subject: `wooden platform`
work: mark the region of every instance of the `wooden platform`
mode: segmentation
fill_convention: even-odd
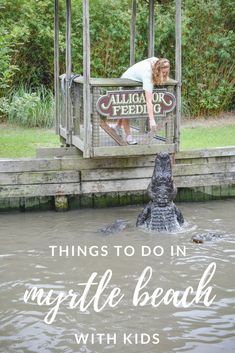
[[[146,189],[150,181],[153,170],[155,155],[136,157],[83,159],[76,148],[71,148],[38,149],[37,158],[31,159],[0,159],[0,209],[23,208],[31,208],[26,206],[32,199],[34,207],[43,203],[43,197],[53,206],[54,198],[67,195],[74,207],[82,207],[86,206],[93,207],[138,203],[146,201]],[[174,180],[178,190],[178,200],[184,201],[191,200],[204,200],[223,197],[235,197],[235,147],[182,152],[176,154],[173,169]]]

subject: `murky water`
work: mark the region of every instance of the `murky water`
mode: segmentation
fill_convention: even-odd
[[[0,352],[9,353],[45,353],[96,352],[129,353],[180,352],[195,353],[222,352],[231,353],[235,351],[235,238],[234,226],[235,200],[204,203],[188,203],[179,205],[187,222],[186,226],[179,234],[151,234],[135,228],[134,224],[141,207],[114,208],[98,210],[77,210],[62,214],[52,212],[44,213],[9,214],[1,215],[0,232],[1,245],[0,256],[1,283],[0,288]],[[110,293],[115,287],[119,287],[123,296],[118,305],[112,308],[108,305],[99,312],[95,312],[92,304],[82,313],[79,308],[69,308],[69,301],[62,302],[55,320],[52,324],[45,323],[44,319],[50,308],[44,305],[40,306],[32,302],[24,303],[23,298],[26,290],[35,286],[44,289],[45,294],[54,289],[54,296],[72,289],[79,297],[83,295],[84,287],[78,283],[86,283],[93,272],[97,272],[97,277],[94,282],[99,282],[107,268],[112,270],[112,277],[101,295],[100,304],[104,303]],[[133,306],[133,294],[142,271],[149,265],[153,271],[151,279],[141,293],[148,292],[151,296],[156,288],[162,287],[165,294],[169,288],[183,292],[188,286],[192,286],[195,292],[205,270],[212,262],[216,263],[216,271],[209,284],[212,288],[211,297],[216,296],[212,304],[208,307],[203,304],[203,300],[187,308],[161,304],[157,308],[151,305]],[[96,231],[117,218],[130,219],[130,226],[121,233],[106,237]],[[213,231],[223,236],[218,241],[196,244],[190,241],[192,235],[208,232]],[[87,255],[72,256],[73,246],[87,251]],[[81,333],[90,335],[87,343],[76,343]],[[87,303],[97,291],[97,285],[92,285],[87,296]],[[177,245],[186,252],[185,257],[182,253],[171,255],[172,246],[175,251]],[[67,245],[69,256],[59,256],[59,249],[65,250]],[[143,249],[153,252],[148,256],[142,256]],[[57,246],[53,257],[49,246]],[[117,246],[122,246],[117,257]],[[104,334],[101,341],[99,333]],[[94,344],[91,337],[95,338]]]

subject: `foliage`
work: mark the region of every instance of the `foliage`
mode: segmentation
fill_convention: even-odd
[[[6,31],[2,28],[0,30],[0,97],[6,91],[13,85],[13,78],[18,68],[17,66],[11,63],[11,59],[14,51],[14,49],[13,51],[14,43],[12,43],[11,38]]]
[[[183,105],[185,113],[194,116],[212,114],[231,109],[234,92],[234,62],[232,57],[235,39],[234,28],[235,9],[233,0],[183,0],[182,29],[183,53]],[[21,97],[22,105],[27,98],[35,106],[35,97],[31,94],[38,87],[42,85],[52,89],[53,85],[53,0],[0,0],[0,97],[5,97],[1,105],[12,97],[12,91],[17,87],[24,85],[27,93],[31,89],[30,96]],[[93,77],[119,77],[129,64],[130,0],[90,0],[91,71]],[[174,66],[175,26],[174,22],[175,6],[175,1],[165,0],[159,0],[155,2],[156,13],[155,54],[159,57],[163,56],[169,58],[172,64],[171,74],[174,78]],[[72,0],[72,43],[73,71],[81,74],[83,70],[82,59],[82,0]],[[148,0],[137,0],[136,61],[147,57],[148,20]],[[65,1],[60,1],[60,70],[62,74],[65,69]]]
[[[113,0],[97,1],[90,1],[90,31],[91,53],[91,73],[93,77],[100,77],[111,76],[116,77],[120,76],[124,69],[128,68],[129,58],[129,37],[130,15],[130,9],[126,0],[117,1]],[[82,47],[82,0],[74,1],[73,12],[74,10],[73,23],[73,32],[72,36],[73,50],[73,55],[74,71],[78,72],[82,72]]]
[[[51,127],[53,124],[53,97],[51,91],[46,91],[43,87],[34,92],[30,91],[26,91],[24,87],[21,87],[13,92],[8,99],[4,97],[0,98],[0,109],[2,113],[8,115],[8,121],[13,124],[28,127]]]
[[[14,75],[14,84],[20,85],[20,84],[37,86],[43,84],[47,85],[52,83],[53,77],[53,2],[49,0],[38,1],[32,0],[4,0],[3,5],[0,5],[0,20],[4,27],[1,29],[0,36],[5,31],[9,37],[9,41],[11,44],[11,64],[18,68],[17,74]]]
[[[196,115],[207,115],[220,112],[231,107],[233,96],[234,98],[234,74],[235,64],[233,58],[233,53],[235,41],[235,35],[232,29],[232,24],[227,23],[227,18],[228,14],[234,12],[234,7],[231,1],[226,1],[226,7],[223,0],[210,0],[206,1],[202,0],[195,1],[191,0],[185,0],[183,23],[183,49],[185,52],[183,56],[183,93],[185,101],[190,108],[191,114]]]

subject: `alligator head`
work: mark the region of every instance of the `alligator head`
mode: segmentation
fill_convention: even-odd
[[[148,194],[151,200],[159,206],[165,206],[171,202],[172,202],[176,194],[176,189],[173,182],[172,175],[172,170],[170,157],[168,153],[161,152],[156,156],[154,169],[151,181],[148,187]]]
[[[156,156],[154,169],[150,184],[149,185],[147,190],[150,201],[143,210],[138,217],[136,225],[139,226],[143,226],[143,225],[149,229],[154,230],[161,231],[166,230],[173,231],[178,229],[181,224],[185,223],[183,217],[180,211],[173,202],[177,191],[174,185],[172,177],[172,170],[170,157],[168,153],[160,153]]]

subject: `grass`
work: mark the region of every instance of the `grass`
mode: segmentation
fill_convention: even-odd
[[[56,147],[60,146],[59,137],[55,135],[54,130],[35,128],[27,128],[15,127],[1,123],[0,127],[1,131],[0,136],[0,158],[12,158],[31,157],[35,156],[36,149],[40,147]],[[229,124],[231,125],[209,126],[185,127],[181,128],[181,141],[180,150],[188,150],[204,148],[208,148],[230,146],[235,146],[235,124]]]
[[[0,158],[12,158],[31,157],[35,156],[37,148],[42,147],[56,147],[60,146],[59,137],[55,133],[53,129],[31,128],[27,128],[17,127],[1,124],[0,127],[1,131],[0,134]]]
[[[203,126],[195,127],[182,127],[181,131],[180,150],[188,150],[204,148],[209,148],[231,146],[235,146],[235,123],[230,125],[222,126],[214,126],[206,127],[208,126],[202,127]]]

